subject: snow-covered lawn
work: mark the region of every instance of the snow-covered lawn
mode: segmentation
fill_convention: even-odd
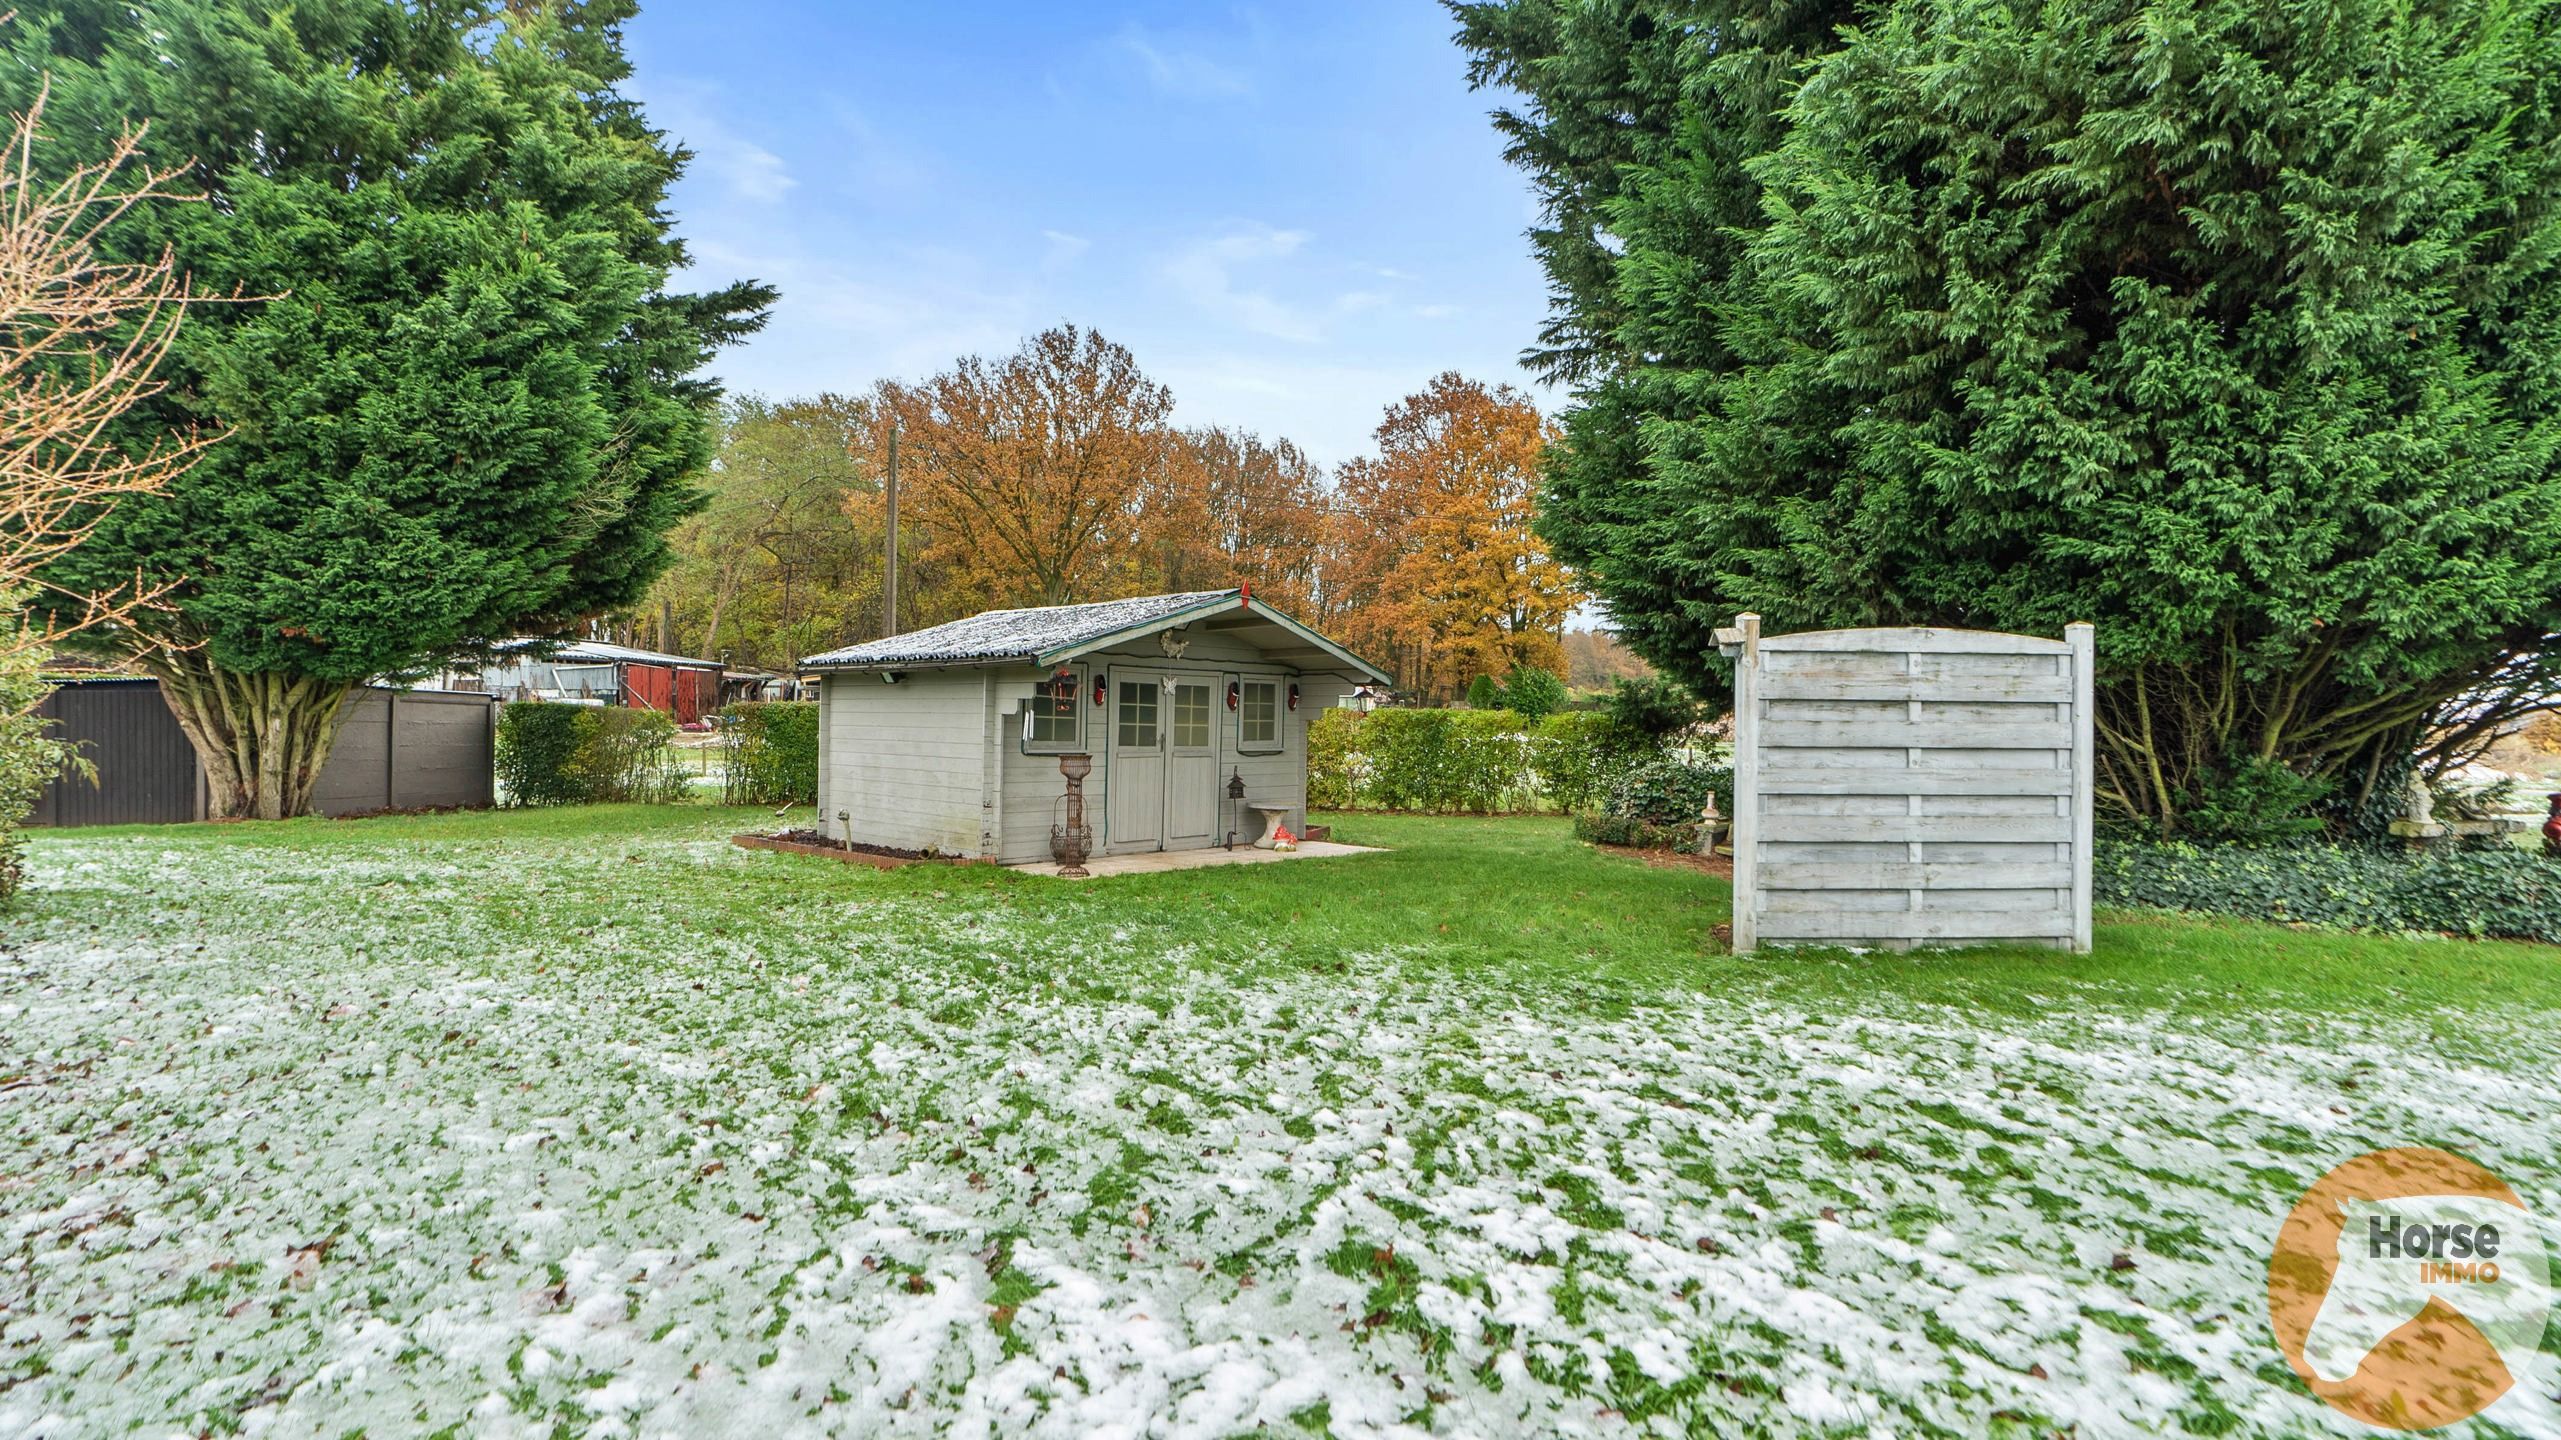
[[[2382,1144],[2447,1145],[2502,1171],[2548,1217],[2561,1212],[2561,1013],[2485,1004],[2442,1016],[2166,1011],[2105,998],[1999,1012],[1882,990],[1816,1005],[1785,989],[1465,970],[1395,908],[1312,951],[1286,933],[1247,938],[1260,965],[1209,952],[1220,886],[1295,886],[1328,903],[1315,865],[1086,885],[863,870],[725,845],[735,816],[607,834],[501,819],[42,839],[33,907],[0,929],[0,1434],[858,1435],[1613,1434],[2358,1434],[2305,1393],[2270,1344],[2262,1276],[2279,1217],[2330,1164]],[[2559,1435],[2551,1366],[2470,1432]]]

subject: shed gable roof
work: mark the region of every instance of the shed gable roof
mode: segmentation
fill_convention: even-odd
[[[1241,611],[1288,634],[1294,646],[1382,681],[1384,674],[1335,643],[1266,606],[1254,605],[1241,591],[1230,589],[1158,595],[1074,605],[990,611],[941,625],[808,657],[802,662],[805,669],[881,669],[910,666],[973,665],[1004,663],[1053,664],[1176,625]]]

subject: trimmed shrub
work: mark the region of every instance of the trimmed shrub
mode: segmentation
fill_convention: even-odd
[[[579,744],[578,716],[590,707],[531,700],[508,703],[500,710],[493,759],[496,783],[508,806],[515,807],[575,803],[584,798],[573,768]]]
[[[1720,814],[1730,817],[1733,812],[1733,773],[1729,766],[1692,764],[1666,756],[1643,764],[1627,772],[1610,790],[1606,814],[1656,825],[1689,827],[1693,832],[1710,797],[1715,798]]]
[[[1595,809],[1606,800],[1612,786],[1632,768],[1655,753],[1650,744],[1626,731],[1611,714],[1601,711],[1559,711],[1541,719],[1532,735],[1530,756],[1543,798],[1563,809],[1578,812]]]
[[[810,805],[816,802],[818,771],[818,704],[812,700],[735,703],[723,712],[724,798],[729,804]]]
[[[1470,709],[1491,710],[1501,708],[1503,703],[1502,688],[1499,682],[1489,675],[1478,675],[1468,686],[1464,699]]]
[[[1650,745],[1631,749],[1625,734],[1600,712],[1558,712],[1531,726],[1513,711],[1390,709],[1372,713],[1331,710],[1313,720],[1309,732],[1309,804],[1320,809],[1367,808],[1442,813],[1516,813],[1548,804],[1563,809],[1591,808],[1628,767],[1652,753]]]
[[[1314,809],[1341,810],[1355,808],[1360,802],[1361,780],[1357,770],[1365,767],[1357,749],[1366,713],[1346,708],[1329,708],[1312,719],[1308,732],[1308,805]]]
[[[664,803],[683,796],[689,783],[672,745],[678,729],[671,716],[656,711],[615,707],[583,707],[575,722],[578,744],[570,769],[579,787],[580,798],[591,803],[623,802]]]
[[[1575,815],[1573,825],[1576,838],[1596,844],[1648,849],[1696,850],[1699,839],[1696,824],[1676,827],[1655,824],[1641,820],[1603,814],[1584,813]]]
[[[493,760],[496,777],[510,807],[620,801],[663,802],[680,797],[687,783],[672,747],[676,726],[669,716],[651,711],[520,700],[506,705],[500,716]]]
[[[1562,708],[1569,700],[1569,692],[1563,680],[1550,671],[1530,665],[1517,665],[1510,672],[1501,692],[1501,704],[1527,721],[1535,722]]]
[[[2172,910],[2380,931],[2423,931],[2561,943],[2561,865],[2525,849],[2409,852],[2314,845],[2277,847],[2203,846],[2101,839],[2093,849],[2094,898],[2102,905]]]

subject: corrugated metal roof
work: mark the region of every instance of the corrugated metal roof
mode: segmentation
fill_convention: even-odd
[[[680,667],[717,669],[719,663],[695,657],[646,650],[593,640],[549,642],[537,638],[512,641],[497,648],[508,653],[536,648],[547,643],[557,643],[560,647],[547,658],[550,662],[641,663]]]
[[[1231,589],[1150,596],[1074,605],[991,611],[929,628],[807,657],[802,668],[872,668],[900,665],[969,664],[1011,660],[1029,661],[1048,653],[1093,642],[1237,596]]]

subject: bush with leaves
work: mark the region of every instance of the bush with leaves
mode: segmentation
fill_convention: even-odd
[[[497,782],[510,807],[627,801],[657,803],[677,799],[685,793],[688,781],[672,746],[678,729],[670,716],[653,711],[523,700],[506,705],[500,715],[494,760]]]
[[[0,643],[0,910],[13,906],[23,880],[23,827],[46,785],[69,770],[88,770],[71,745],[48,735],[52,723],[34,712],[52,688],[42,677],[43,648]],[[15,619],[0,623],[14,634],[24,623]],[[12,598],[0,594],[0,605],[17,614]]]
[[[1559,711],[1540,720],[1532,732],[1530,754],[1542,798],[1561,809],[1577,812],[1592,810],[1605,801],[1612,787],[1628,770],[1660,753],[1652,740],[1629,733],[1612,714],[1604,711]]]
[[[575,803],[585,798],[572,771],[579,740],[577,718],[587,707],[545,701],[517,701],[505,705],[499,715],[493,761],[497,786],[507,806],[518,807]]]
[[[1665,675],[1618,679],[1604,702],[1606,711],[1627,735],[1645,737],[1660,745],[1690,730],[1702,720],[1704,707],[1686,687]]]
[[[816,802],[818,770],[818,704],[810,700],[736,703],[723,712],[724,797],[729,804],[810,805]]]
[[[1511,671],[1502,688],[1501,704],[1525,720],[1535,722],[1564,707],[1569,699],[1569,693],[1563,680],[1549,670],[1529,665],[1517,665]]]
[[[1610,789],[1605,814],[1661,825],[1697,825],[1711,797],[1722,815],[1732,815],[1734,774],[1729,766],[1693,764],[1666,756],[1630,770]]]
[[[1357,745],[1366,716],[1364,712],[1340,707],[1323,710],[1311,721],[1308,731],[1308,764],[1307,803],[1311,809],[1342,810],[1354,808],[1360,804],[1366,765]]]
[[[2405,851],[2318,845],[2259,847],[2148,843],[2103,839],[2094,847],[2094,898],[2102,905],[2184,911],[2388,932],[2419,931],[2561,943],[2561,865],[2525,849]]]
[[[674,750],[677,722],[661,711],[612,707],[583,707],[576,720],[578,744],[570,769],[583,799],[591,803],[627,802],[664,803],[684,796],[689,780]]]
[[[1478,675],[1468,686],[1465,697],[1468,708],[1478,710],[1491,710],[1503,707],[1502,685],[1490,675]]]

